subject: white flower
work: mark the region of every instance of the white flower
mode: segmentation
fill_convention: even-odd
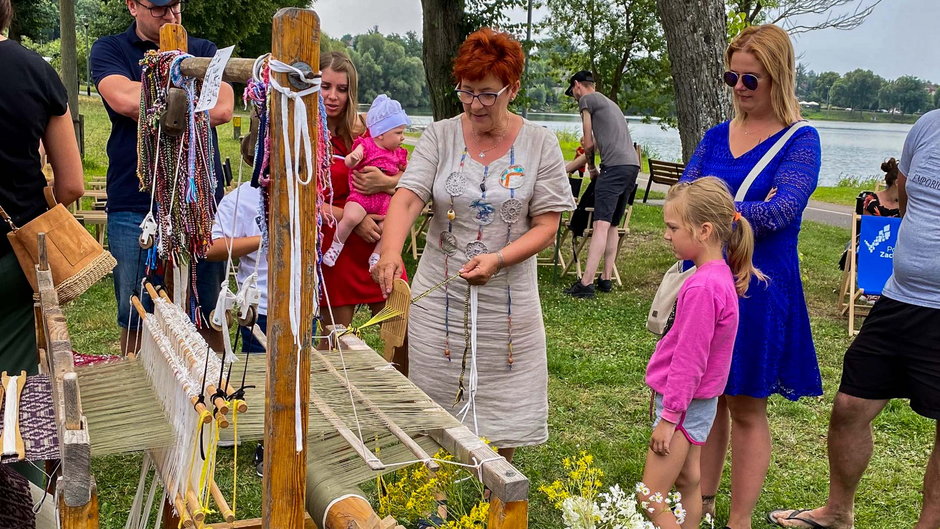
[[[641,494],[647,497],[650,493],[650,489],[642,482],[638,482],[635,487],[635,489],[636,493]]]
[[[588,499],[580,496],[571,496],[562,501],[562,519],[567,529],[596,529],[596,521],[600,516],[600,508]]]
[[[677,523],[681,525],[684,521],[687,513],[685,509],[681,505],[681,503],[677,503],[673,508],[673,513],[677,519]]]

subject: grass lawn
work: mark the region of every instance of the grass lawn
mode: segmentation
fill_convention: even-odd
[[[594,300],[574,300],[560,293],[574,278],[557,276],[551,267],[539,267],[540,287],[549,358],[550,440],[545,445],[519,450],[515,463],[531,480],[530,528],[561,528],[560,517],[536,488],[563,476],[560,460],[583,449],[593,454],[607,484],[619,483],[629,489],[640,477],[650,432],[648,411],[649,393],[643,382],[645,367],[656,341],[645,329],[646,314],[658,281],[672,259],[661,237],[661,209],[637,203],[620,266],[625,285]],[[768,527],[763,518],[768,509],[816,507],[826,496],[828,483],[825,438],[831,403],[839,382],[842,355],[849,343],[845,320],[838,315],[834,292],[841,276],[835,264],[848,236],[847,230],[806,222],[800,242],[807,301],[824,382],[825,396],[794,403],[775,397],[769,403],[774,452],[769,475],[754,517],[754,527]],[[919,512],[921,479],[934,435],[935,423],[915,415],[904,401],[894,401],[874,424],[876,448],[869,471],[862,482],[857,503],[857,527],[911,527]],[[118,328],[114,320],[115,304],[110,280],[105,280],[67,307],[67,317],[75,349],[84,353],[117,353]],[[101,500],[102,528],[122,528],[138,480],[140,455],[123,455],[94,460],[93,467]],[[239,517],[260,515],[260,482],[251,469],[252,445],[247,445],[238,454]],[[219,475],[221,490],[230,490],[232,452],[222,451]],[[724,521],[728,508],[728,477],[726,473],[718,501],[718,519]],[[230,127],[220,127],[223,151],[234,158]],[[108,129],[91,133],[102,152]],[[86,161],[89,171],[105,165],[99,157]],[[375,330],[365,337],[375,345]],[[87,123],[99,122],[86,116],[90,105],[84,107]]]
[[[856,202],[856,198],[861,191],[868,190],[873,190],[874,186],[836,186],[832,187],[818,187],[811,196],[812,201],[813,200],[855,207]]]

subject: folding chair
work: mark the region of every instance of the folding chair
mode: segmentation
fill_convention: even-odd
[[[425,207],[421,214],[414,224],[411,226],[407,246],[408,251],[411,252],[413,258],[417,260],[423,252],[423,246],[418,239],[422,237],[426,238],[426,234],[430,221],[433,216],[433,212],[430,201]]]
[[[865,215],[859,218],[857,223],[853,222],[853,232],[847,259],[848,286],[844,289],[842,300],[844,304],[843,313],[848,313],[848,331],[850,336],[858,333],[856,326],[856,318],[866,316],[871,308],[863,296],[881,295],[884,285],[892,274],[894,250],[896,246],[898,231],[902,218]]]
[[[589,242],[593,233],[593,207],[584,208],[588,215],[586,227],[581,237],[576,236],[569,226],[568,232],[571,236],[571,260],[563,265],[562,275],[576,273],[578,277],[582,277],[583,271],[581,261],[581,252],[590,246]],[[639,185],[635,184],[627,195],[624,212],[617,228],[618,232],[618,242],[612,276],[618,286],[622,286],[622,281],[617,263],[626,237],[630,231],[629,227],[633,206],[637,191]],[[562,240],[558,246],[561,247]]]

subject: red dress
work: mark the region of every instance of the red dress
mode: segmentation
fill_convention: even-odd
[[[374,249],[374,243],[367,243],[353,231],[348,238],[334,267],[321,266],[325,291],[328,295],[330,304],[335,307],[350,305],[375,303],[385,301],[378,285],[374,282],[368,270],[368,259]],[[331,180],[333,188],[333,206],[343,209],[350,191],[349,170],[342,159],[334,159],[331,168]],[[334,154],[345,156],[351,151],[340,137],[333,136],[331,142]],[[322,225],[323,235],[322,248],[329,248],[332,242],[336,226],[328,226],[325,221]],[[401,277],[407,281],[407,275],[403,273]],[[322,299],[321,303],[326,304],[326,299]]]

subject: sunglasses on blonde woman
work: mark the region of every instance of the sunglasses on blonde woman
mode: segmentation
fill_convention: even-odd
[[[723,79],[726,84],[732,88],[736,86],[739,78],[740,78],[743,85],[749,90],[755,90],[757,89],[760,78],[753,74],[741,74],[731,71],[726,71],[723,75]]]

